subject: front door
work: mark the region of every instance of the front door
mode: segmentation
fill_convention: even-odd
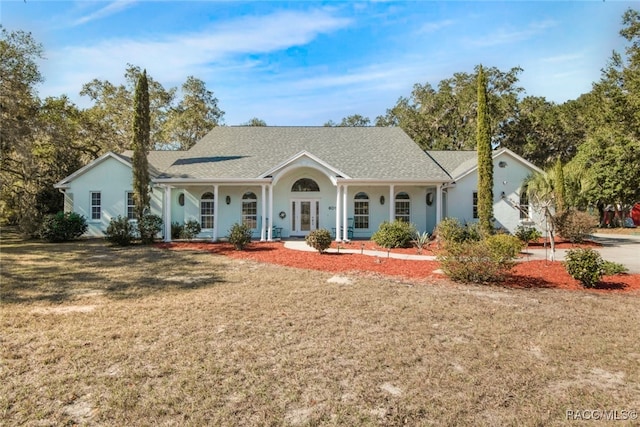
[[[309,232],[318,228],[319,206],[319,200],[292,200],[291,208],[292,210],[291,215],[292,225],[291,223],[292,231],[291,235],[304,236],[310,233]]]

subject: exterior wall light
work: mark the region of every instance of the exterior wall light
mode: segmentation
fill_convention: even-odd
[[[231,199],[229,195],[227,195],[225,201],[226,199],[226,203],[228,206],[231,202]]]
[[[380,204],[383,205],[384,205],[385,201],[385,199],[384,195],[381,195],[380,198]]]

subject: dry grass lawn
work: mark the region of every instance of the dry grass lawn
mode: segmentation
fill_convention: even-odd
[[[610,295],[542,289],[522,290],[440,283],[406,283],[369,275],[335,276],[331,274],[242,261],[205,253],[167,251],[150,247],[113,248],[100,241],[59,244],[21,241],[6,231],[1,234],[1,315],[0,417],[2,425],[220,425],[224,426],[301,425],[372,425],[539,426],[576,424],[565,417],[568,410],[640,410],[640,295]],[[638,421],[626,420],[615,425],[632,425]]]

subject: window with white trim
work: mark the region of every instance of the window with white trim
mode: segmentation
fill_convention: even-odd
[[[474,219],[478,219],[479,218],[478,211],[478,192],[473,192],[472,199],[473,213],[473,217]]]
[[[100,220],[101,218],[101,192],[92,192],[90,193],[91,197],[91,219],[94,220]]]
[[[410,222],[410,198],[408,194],[404,192],[401,192],[396,195],[395,200],[395,219],[407,222]]]
[[[202,229],[214,229],[214,194],[210,192],[206,192],[201,196],[200,205],[200,223]]]
[[[251,192],[246,192],[242,198],[242,223],[252,229],[257,228],[257,197],[255,193]]]
[[[301,178],[295,182],[292,186],[291,191],[294,192],[316,192],[320,191],[318,184],[312,179],[308,178]]]
[[[126,209],[127,209],[126,213],[128,220],[132,220],[136,219],[135,210],[135,205],[134,196],[133,198],[134,193],[132,192],[127,192],[126,195]]]
[[[520,219],[529,219],[529,207],[528,188],[526,187],[525,186],[520,194],[519,207],[520,215]]]
[[[369,229],[369,198],[367,194],[363,192],[360,192],[355,195],[354,200],[354,229]]]

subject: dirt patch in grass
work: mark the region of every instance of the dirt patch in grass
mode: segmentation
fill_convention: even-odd
[[[631,410],[640,408],[639,296],[627,293],[570,292],[562,289],[460,286],[438,276],[413,279],[373,272],[348,271],[328,272],[282,266],[246,258],[248,253],[229,250],[226,256],[195,250],[171,251],[152,247],[112,248],[98,241],[56,245],[31,242],[2,243],[0,342],[0,411],[3,425],[209,425],[232,426],[275,425],[355,425],[414,426],[565,425],[567,410],[592,409]],[[278,253],[266,246],[252,253]],[[343,259],[310,253],[322,259]],[[93,310],[77,310],[84,306],[94,306]]]

